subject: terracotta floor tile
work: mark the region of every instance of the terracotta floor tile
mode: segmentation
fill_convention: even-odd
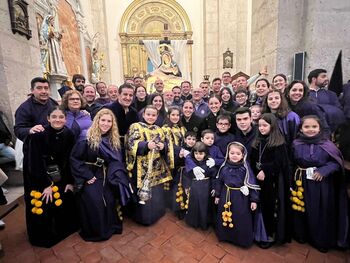
[[[177,219],[173,214],[169,212],[153,226],[146,227],[135,223],[129,219],[125,219],[123,235],[114,235],[107,241],[94,243],[83,241],[77,232],[50,249],[35,247],[31,246],[27,239],[23,203],[22,204],[5,218],[6,226],[5,230],[0,231],[0,238],[3,248],[3,252],[0,256],[0,262],[32,263],[41,262],[110,262],[133,263],[151,262],[172,263],[184,262],[188,263],[195,262],[216,262],[271,263],[278,262],[297,263],[301,262],[314,263],[328,262],[333,263],[350,262],[350,251],[344,251],[331,250],[325,254],[319,252],[307,244],[299,244],[294,242],[281,246],[276,246],[266,250],[261,249],[255,245],[247,249],[241,248],[225,242],[218,242],[214,230],[210,228],[206,231],[193,229]]]

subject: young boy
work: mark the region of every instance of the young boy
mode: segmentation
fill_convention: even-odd
[[[252,120],[253,121],[253,125],[257,125],[258,123],[258,121],[262,113],[262,109],[261,105],[255,104],[250,107]]]
[[[214,145],[218,147],[221,151],[222,155],[225,156],[226,154],[227,145],[232,142],[235,141],[235,136],[231,133],[229,132],[231,125],[231,117],[228,115],[218,115],[216,123],[217,131],[215,132]]]

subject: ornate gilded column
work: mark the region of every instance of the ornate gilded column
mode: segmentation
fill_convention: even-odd
[[[129,76],[128,66],[127,53],[127,34],[120,34],[122,50],[122,54],[123,68],[123,77]]]

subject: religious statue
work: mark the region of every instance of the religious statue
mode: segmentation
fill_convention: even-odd
[[[173,50],[171,46],[167,44],[160,44],[158,48],[161,58],[161,63],[159,67],[158,66],[158,70],[167,75],[172,75],[178,77],[182,77],[182,74],[177,64],[173,59]]]
[[[55,14],[49,14],[45,16],[40,29],[40,42],[41,62],[41,66],[43,74],[47,78],[51,74],[56,74],[67,75],[67,70],[63,58],[60,42],[62,36],[61,32],[58,31],[55,26]]]
[[[164,91],[169,91],[175,86],[180,86],[183,81],[182,74],[180,69],[178,65],[173,58],[173,47],[169,44],[163,43],[158,46],[158,53],[160,56],[160,65],[147,76],[146,75],[147,91],[151,93],[154,89],[154,84],[157,79],[163,80],[164,86]]]
[[[103,60],[104,56],[103,53],[99,53],[99,33],[96,33],[93,38],[92,51],[92,82],[94,83],[98,83],[96,82],[101,81],[101,73],[105,71],[106,69],[105,65],[103,64]]]

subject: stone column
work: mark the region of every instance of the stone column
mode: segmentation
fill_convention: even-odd
[[[51,97],[57,101],[60,101],[61,99],[60,94],[59,96],[58,89],[60,89],[62,86],[62,82],[67,79],[67,76],[53,73],[54,74],[50,74],[49,78],[51,93]]]
[[[83,74],[88,81],[91,77],[88,73],[88,69],[86,57],[85,43],[84,38],[85,26],[83,22],[82,16],[80,12],[78,12],[76,16],[79,30],[79,40],[81,52],[81,56],[83,69]]]

